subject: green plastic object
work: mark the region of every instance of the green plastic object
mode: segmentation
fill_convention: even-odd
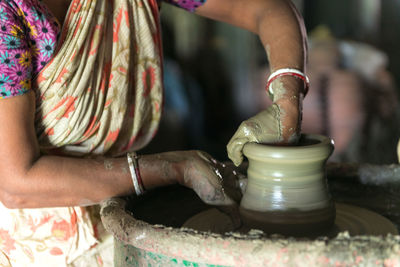
[[[201,263],[180,259],[170,257],[160,254],[155,253],[148,251],[143,250],[115,239],[114,248],[114,261],[115,267],[135,267],[139,266],[156,267],[162,266],[165,267],[174,266],[197,267],[227,267],[222,265],[215,265],[211,264]]]

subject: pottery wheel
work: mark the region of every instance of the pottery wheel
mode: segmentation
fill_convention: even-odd
[[[339,203],[336,203],[336,215],[335,224],[332,230],[328,234],[328,236],[336,236],[339,232],[348,231],[350,235],[354,236],[357,235],[385,235],[390,233],[397,236],[398,232],[395,226],[391,221],[376,213],[363,208],[351,205]],[[217,208],[214,208],[201,212],[187,220],[182,227],[191,228],[200,231],[209,231],[221,234],[227,232],[234,231],[232,222],[228,215],[221,212]]]

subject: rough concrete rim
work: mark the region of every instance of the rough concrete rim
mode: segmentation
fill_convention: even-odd
[[[317,240],[296,240],[292,238],[272,237],[266,237],[256,233],[252,235],[229,234],[225,236],[211,233],[197,232],[191,229],[166,227],[161,225],[152,225],[140,220],[137,220],[125,211],[125,200],[118,198],[112,198],[103,202],[101,206],[101,218],[106,229],[122,242],[147,251],[168,256],[172,258],[178,258],[196,262],[220,265],[237,266],[260,266],[268,264],[274,264],[274,266],[303,266],[307,264],[311,266],[328,266],[332,265],[341,266],[352,264],[356,266],[368,264],[390,266],[400,264],[400,236],[388,235],[384,237],[374,236],[359,236],[351,237],[343,232],[333,239],[322,238]]]

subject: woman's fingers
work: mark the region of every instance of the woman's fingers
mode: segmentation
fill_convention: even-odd
[[[222,206],[236,206],[240,202],[245,185],[247,185],[245,176],[241,174],[235,166],[231,163],[224,163],[220,162],[207,153],[200,151],[192,151],[190,160],[187,160],[185,174],[185,185],[191,187],[204,202],[211,205]]]
[[[231,139],[228,144],[227,147],[228,156],[236,166],[238,166],[242,163],[243,159],[243,155],[242,152],[243,146],[250,140],[246,137],[240,137],[236,136],[239,134],[235,134]]]

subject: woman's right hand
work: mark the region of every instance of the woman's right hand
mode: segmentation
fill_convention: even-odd
[[[216,160],[206,152],[200,151],[182,151],[184,159],[180,167],[180,172],[177,179],[179,184],[192,188],[201,199],[207,204],[219,206],[229,206],[236,205],[240,200],[246,185],[247,178],[240,173],[238,169],[231,164],[225,164]]]
[[[216,160],[206,153],[201,151],[180,151],[176,152],[169,152],[161,154],[168,157],[170,163],[161,168],[178,170],[173,174],[177,176],[173,179],[182,185],[193,189],[203,202],[207,204],[216,206],[220,210],[230,216],[235,227],[240,227],[240,220],[238,212],[238,205],[240,201],[247,184],[247,180],[245,176],[240,173],[238,168],[231,163],[225,164]]]
[[[182,185],[193,189],[200,198],[207,204],[219,206],[229,206],[236,205],[240,200],[246,184],[246,177],[240,173],[238,168],[231,163],[225,164],[218,161],[205,152],[196,150],[190,151],[177,151],[146,155],[139,156],[139,167],[144,186],[146,189],[178,183]]]

